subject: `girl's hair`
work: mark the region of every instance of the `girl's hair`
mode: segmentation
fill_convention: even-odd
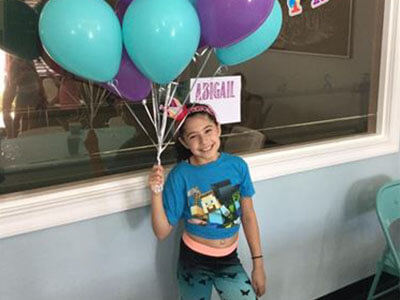
[[[193,155],[189,148],[188,150],[180,141],[178,137],[183,138],[185,127],[186,121],[190,118],[198,115],[202,115],[206,116],[209,120],[213,122],[217,125],[219,124],[213,111],[208,105],[195,103],[194,104],[186,104],[187,112],[187,116],[182,120],[183,123],[180,128],[177,134],[177,138],[175,140],[175,149],[177,154],[177,158],[178,162],[189,159]]]

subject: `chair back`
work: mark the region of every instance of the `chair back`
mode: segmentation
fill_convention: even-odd
[[[396,180],[386,184],[380,188],[377,194],[376,205],[377,212],[379,220],[384,230],[388,230],[391,224],[396,220],[400,219],[400,180]]]
[[[386,242],[386,246],[382,256],[377,265],[376,272],[367,297],[367,300],[377,299],[398,288],[399,284],[381,291],[377,294],[375,294],[382,272],[385,272],[398,277],[400,280],[400,249],[396,249],[396,245],[392,239],[389,231],[390,227],[396,220],[400,219],[400,180],[396,180],[385,184],[378,191],[376,199],[376,210],[380,224],[384,233]]]
[[[377,194],[376,207],[379,220],[384,233],[387,244],[387,248],[390,252],[393,258],[391,259],[395,265],[400,277],[400,255],[398,254],[400,249],[396,249],[395,243],[393,241],[389,229],[392,223],[399,219],[400,219],[400,180],[396,180],[398,181],[393,181],[386,184],[380,188]]]
[[[246,127],[240,126],[234,126],[231,132],[234,135],[227,138],[224,144],[224,151],[233,153],[251,151],[255,150],[262,149],[266,138],[265,135],[255,130]]]

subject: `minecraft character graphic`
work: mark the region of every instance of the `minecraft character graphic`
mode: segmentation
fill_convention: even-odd
[[[201,202],[203,209],[204,213],[207,214],[221,208],[221,205],[217,198],[215,196],[213,192],[211,191],[201,196]]]
[[[202,195],[201,199],[201,203],[203,208],[204,213],[208,215],[208,220],[210,224],[214,224],[223,225],[224,223],[224,219],[220,211],[221,205],[219,201],[215,196],[213,192],[212,191]]]
[[[227,221],[225,225],[232,225],[235,220],[240,220],[241,213],[240,204],[240,197],[239,186],[233,186],[230,181],[231,180],[227,180],[216,184],[212,185],[212,189],[221,203],[221,211]]]
[[[303,8],[301,4],[301,0],[287,0],[287,4],[289,11],[289,15],[292,17],[302,14],[303,10]]]
[[[191,206],[190,209],[191,214],[193,217],[202,218],[205,216],[203,209],[200,205],[200,202],[201,192],[198,187],[194,187],[188,191],[188,197],[193,197],[194,199],[194,205]]]
[[[194,198],[194,205],[190,206],[190,210],[191,214],[194,218],[190,219],[189,222],[194,224],[201,225],[205,225],[208,223],[221,225],[225,222],[220,211],[221,205],[219,201],[215,196],[212,191],[202,194],[198,187],[194,187],[188,191],[188,196]]]
[[[210,224],[213,224],[224,225],[224,221],[225,221],[222,214],[220,210],[217,210],[208,214],[208,220]]]
[[[191,188],[187,193],[188,197],[188,204],[190,208],[190,213],[193,218],[189,219],[188,222],[199,225],[213,224],[219,227],[228,228],[240,224],[241,209],[240,206],[240,197],[239,186],[233,186],[229,180],[228,180],[212,185],[212,190],[202,193],[198,187]],[[189,199],[193,199],[191,203]]]

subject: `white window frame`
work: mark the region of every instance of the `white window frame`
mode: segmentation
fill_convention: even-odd
[[[399,152],[400,122],[400,78],[399,74],[400,60],[400,6],[398,0],[387,0],[385,4],[385,14],[381,58],[377,122],[377,133],[341,138],[329,141],[300,145],[265,151],[243,156],[248,163],[253,180],[258,181],[276,177],[369,158]],[[149,194],[147,188],[147,171],[120,174],[56,186],[8,194],[0,196],[0,238],[6,237],[89,219],[144,206],[149,205]]]

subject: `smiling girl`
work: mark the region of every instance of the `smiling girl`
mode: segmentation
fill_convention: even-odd
[[[179,163],[171,170],[165,183],[163,193],[153,192],[155,186],[164,185],[164,170],[162,166],[154,166],[149,178],[149,184],[152,191],[152,223],[154,232],[158,239],[165,239],[178,222],[183,219],[185,229],[181,238],[178,268],[178,278],[180,298],[184,300],[210,299],[213,285],[221,299],[233,300],[248,299],[255,299],[265,293],[266,279],[257,220],[252,201],[254,190],[247,165],[242,158],[225,153],[219,152],[220,144],[221,128],[212,109],[205,105],[195,104],[184,108],[180,116],[181,126],[178,135],[177,147]],[[241,223],[243,228],[253,260],[253,268],[250,280],[239,259],[237,253],[238,241],[238,232]]]

